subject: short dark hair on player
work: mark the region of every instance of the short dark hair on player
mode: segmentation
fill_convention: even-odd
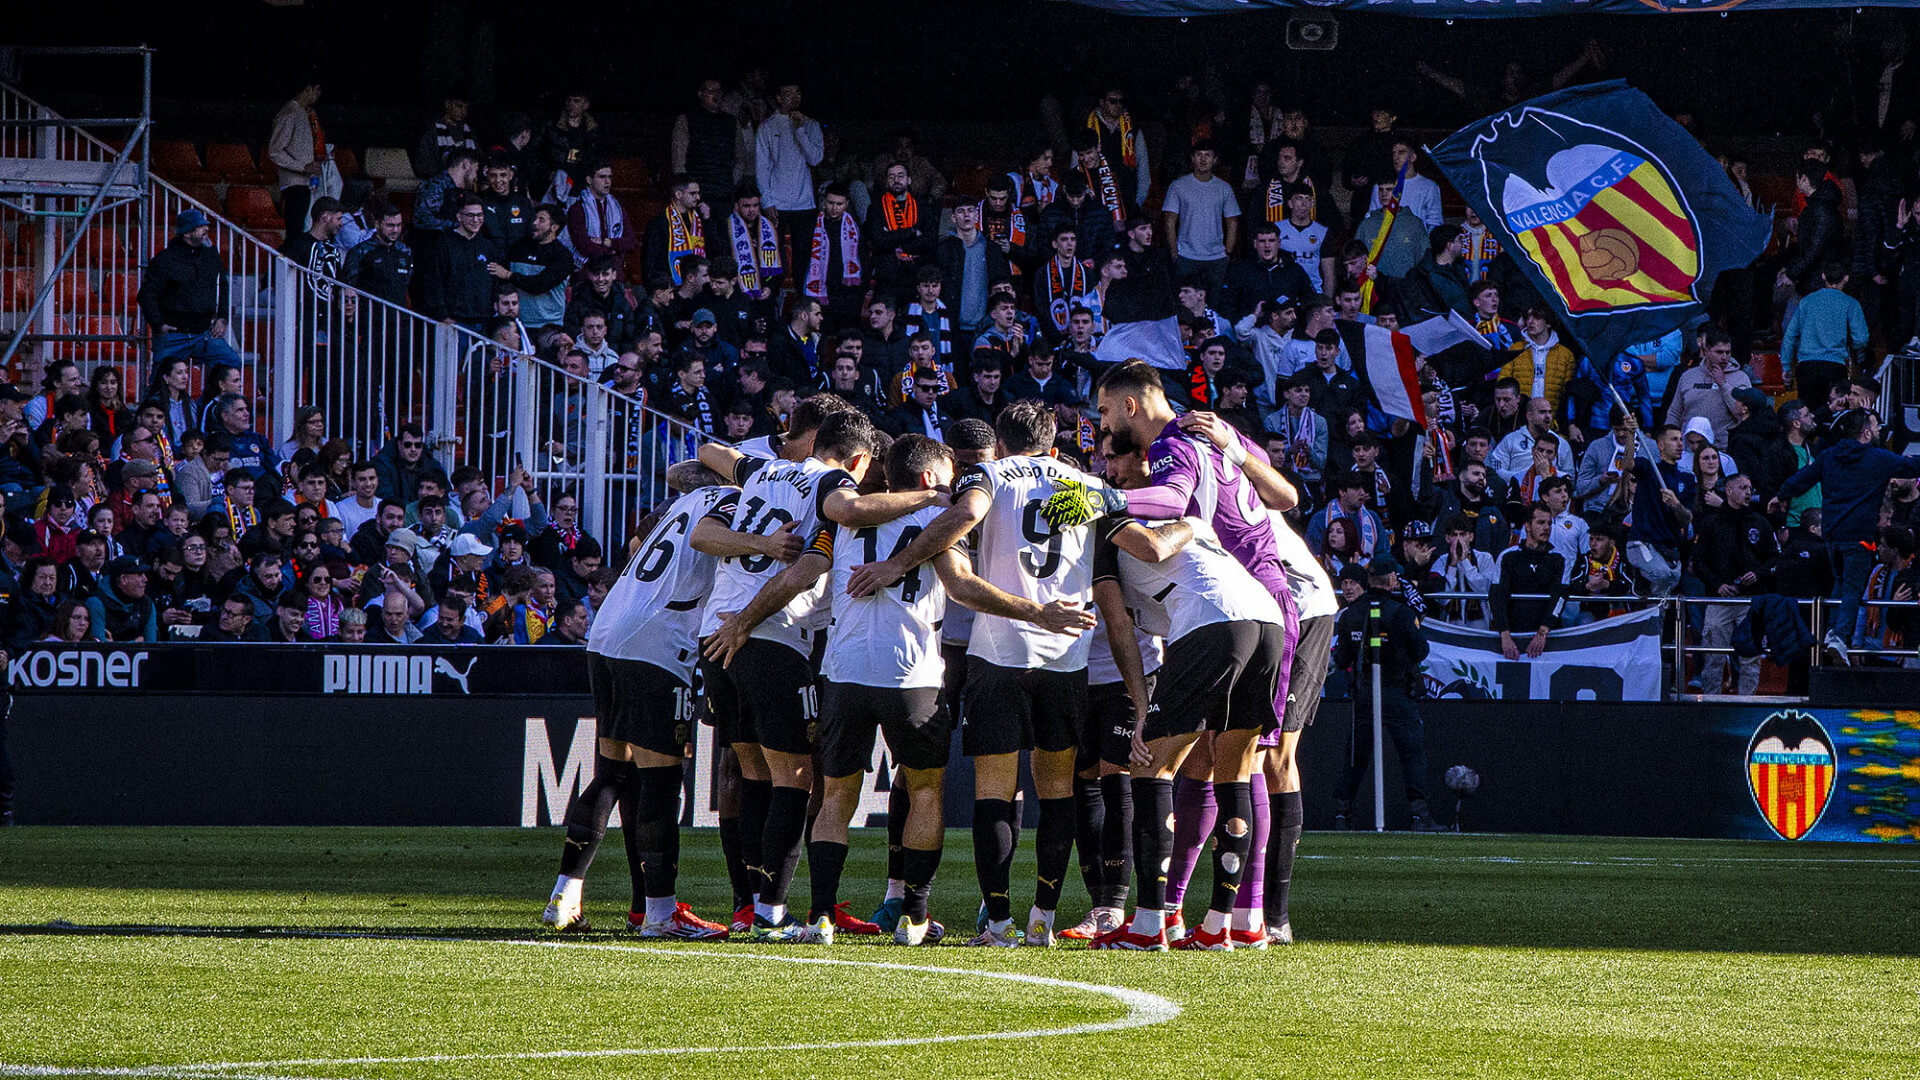
[[[1055,415],[1051,407],[1037,400],[1014,403],[1001,412],[995,423],[996,437],[1009,453],[1027,455],[1043,453],[1053,444],[1057,430]]]
[[[1097,393],[1111,393],[1141,397],[1151,392],[1164,395],[1164,389],[1157,370],[1142,360],[1129,360],[1108,371],[1099,381]]]
[[[841,411],[836,411],[822,420],[815,435],[814,449],[816,455],[829,456],[837,460],[844,460],[856,454],[870,452],[874,444],[873,436],[874,428],[870,420],[856,409],[851,408]]]
[[[920,434],[908,433],[894,440],[886,455],[885,470],[889,488],[895,491],[909,491],[915,489],[919,476],[942,460],[952,462],[953,452],[950,447]]]
[[[816,394],[797,403],[791,413],[787,433],[789,437],[797,437],[819,430],[826,419],[836,413],[855,410],[854,406],[843,398],[830,394]]]
[[[945,434],[948,443],[954,451],[981,452],[992,450],[996,436],[992,426],[981,419],[969,417],[956,421],[947,427]]]

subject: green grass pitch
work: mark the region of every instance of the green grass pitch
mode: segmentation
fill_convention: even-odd
[[[535,929],[560,849],[556,830],[138,829],[0,830],[0,1076],[426,1080],[663,1077],[1344,1077],[1920,1077],[1920,855],[1911,848],[1556,838],[1309,834],[1302,845],[1293,910],[1301,944],[1260,954],[1123,954],[880,947],[858,939],[831,947],[659,944],[603,933],[545,946]],[[682,897],[717,919],[726,903],[716,837],[702,831],[685,842]],[[936,914],[957,930],[971,926],[974,904],[968,836],[952,833],[936,892]],[[588,882],[588,913],[600,926],[619,926],[628,892],[623,854],[610,836]],[[883,839],[858,832],[843,892],[863,915],[878,897]],[[208,934],[205,928],[326,928],[342,935]],[[104,926],[198,928],[190,933],[106,933]],[[1030,846],[1015,876],[1017,909],[1031,880]],[[1076,881],[1061,917],[1085,911]],[[1204,864],[1188,911],[1205,903]]]

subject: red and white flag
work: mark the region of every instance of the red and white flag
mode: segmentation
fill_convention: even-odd
[[[1405,334],[1371,324],[1363,327],[1364,357],[1368,379],[1380,411],[1390,416],[1407,419],[1423,429],[1426,424],[1419,380],[1415,367],[1416,348]]]
[[[1362,327],[1367,373],[1378,407],[1388,415],[1411,420],[1419,427],[1426,427],[1420,384],[1415,365],[1415,356],[1431,356],[1456,345],[1471,344],[1487,350],[1488,342],[1462,316],[1450,311],[1408,327],[1405,332],[1391,331],[1376,325]]]

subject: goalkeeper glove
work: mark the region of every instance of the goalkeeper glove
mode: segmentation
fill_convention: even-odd
[[[1050,526],[1057,530],[1082,526],[1109,514],[1126,512],[1127,503],[1124,493],[1112,488],[1093,488],[1074,480],[1061,480],[1052,495],[1042,504],[1040,515]]]

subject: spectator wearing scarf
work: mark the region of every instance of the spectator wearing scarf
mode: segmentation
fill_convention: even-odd
[[[649,223],[643,243],[645,272],[650,275],[666,274],[678,288],[682,281],[680,263],[688,255],[707,256],[707,248],[703,224],[698,211],[701,189],[690,177],[680,173],[671,179],[669,202],[662,212]]]
[[[757,301],[770,299],[784,272],[778,233],[772,222],[761,214],[761,198],[757,187],[751,179],[742,181],[736,193],[733,212],[728,219],[728,242],[738,268],[738,286],[747,297]]]

